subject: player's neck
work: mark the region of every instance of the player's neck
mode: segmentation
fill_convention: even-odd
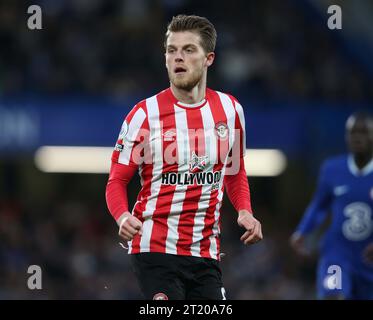
[[[181,102],[187,104],[195,104],[200,102],[205,98],[206,90],[206,79],[202,78],[200,82],[193,88],[190,90],[186,90],[180,89],[176,87],[171,83],[171,90],[176,99]]]
[[[356,165],[359,169],[363,169],[372,159],[373,158],[373,154],[371,153],[360,153],[358,154],[354,154],[353,157]]]

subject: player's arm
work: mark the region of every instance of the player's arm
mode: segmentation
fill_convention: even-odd
[[[224,185],[229,199],[238,213],[237,223],[241,227],[247,229],[240,239],[246,244],[252,244],[258,242],[263,238],[261,226],[261,223],[254,217],[251,205],[250,191],[244,163],[244,158],[246,151],[246,143],[245,120],[244,113],[242,107],[236,99],[231,96],[231,99],[236,111],[235,124],[235,140],[232,149],[232,165],[230,170],[226,170],[227,173],[224,179]],[[238,171],[231,168],[237,167],[238,164]]]
[[[108,182],[106,188],[106,199],[109,210],[119,226],[118,234],[126,241],[130,241],[136,233],[142,234],[142,224],[140,220],[135,217],[129,212],[128,207],[127,187],[133,176],[137,171],[137,167],[112,162]]]
[[[316,191],[311,202],[307,208],[302,219],[298,225],[295,231],[292,235],[290,239],[291,245],[296,252],[301,255],[306,256],[310,254],[305,247],[305,239],[307,235],[319,227],[326,218],[332,196],[331,189],[328,182],[327,177],[327,162],[321,168],[318,180]]]
[[[126,241],[132,240],[135,234],[142,234],[142,222],[128,211],[128,206],[127,187],[133,176],[138,169],[139,165],[143,165],[145,152],[148,135],[148,125],[146,119],[146,114],[140,104],[135,106],[127,116],[123,123],[116,145],[112,155],[112,162],[108,182],[106,188],[106,199],[108,208],[111,214],[116,221],[119,227],[118,234]]]
[[[224,182],[226,191],[229,199],[234,207],[238,213],[238,217],[237,222],[239,226],[246,229],[240,240],[244,242],[244,244],[251,244],[260,241],[263,237],[261,228],[261,224],[253,215],[251,206],[249,186],[245,169],[244,164],[243,157],[240,160],[240,167],[239,172],[235,175],[229,175],[225,176]]]

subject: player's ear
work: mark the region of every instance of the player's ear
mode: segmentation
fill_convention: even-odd
[[[206,59],[206,66],[208,67],[212,65],[215,58],[215,53],[213,52],[211,52],[207,54],[206,57],[207,61]]]

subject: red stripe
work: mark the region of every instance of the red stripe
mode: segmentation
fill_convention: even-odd
[[[182,210],[179,221],[178,229],[179,237],[177,244],[177,254],[182,255],[191,255],[191,247],[193,240],[193,232],[194,220],[202,192],[202,185],[188,185],[185,194]],[[190,157],[194,151],[197,156],[205,156],[205,138],[201,113],[199,109],[188,109],[186,112],[189,137]]]
[[[166,252],[166,242],[168,230],[167,221],[171,208],[172,201],[176,185],[168,185],[162,184],[158,195],[155,209],[152,216],[153,224],[152,233],[150,241],[150,252]],[[158,95],[157,96],[160,124],[163,143],[162,144],[163,164],[162,173],[171,172],[178,172],[178,161],[172,165],[168,164],[165,157],[165,152],[170,148],[174,147],[176,142],[176,135],[174,141],[168,141],[164,139],[163,134],[172,129],[176,134],[176,124],[174,108],[172,101],[165,92]]]

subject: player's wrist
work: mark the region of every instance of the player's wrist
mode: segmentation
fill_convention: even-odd
[[[247,209],[240,209],[238,212],[238,214],[239,216],[244,215],[248,215],[246,214],[253,215],[253,213]]]
[[[128,220],[128,219],[131,215],[131,213],[127,211],[126,211],[120,215],[120,216],[116,221],[118,226],[120,226]]]
[[[301,238],[302,236],[302,239],[305,235],[304,233],[298,230],[297,230],[292,234],[292,238]]]

